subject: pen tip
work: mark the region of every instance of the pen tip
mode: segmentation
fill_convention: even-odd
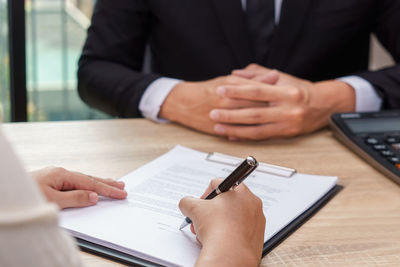
[[[188,225],[190,224],[186,222],[186,219],[181,225],[179,228],[179,230],[181,230],[187,226]]]

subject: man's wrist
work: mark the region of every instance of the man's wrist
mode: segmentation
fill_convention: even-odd
[[[159,116],[160,109],[166,98],[174,87],[181,82],[181,80],[163,77],[152,82],[146,89],[144,93],[141,98],[139,105],[139,109],[143,116],[148,119],[161,123],[168,122],[158,117]]]
[[[159,114],[158,114],[160,118],[165,119],[172,121],[178,122],[180,121],[179,117],[180,111],[183,107],[183,104],[185,100],[183,97],[184,95],[182,92],[187,85],[188,87],[188,82],[180,82],[172,88],[171,92],[169,94],[166,98],[164,102],[161,106]]]
[[[311,97],[310,101],[311,106],[320,106],[328,107],[332,113],[335,112],[355,112],[355,94],[354,89],[348,84],[344,82],[335,80],[330,80],[328,81],[317,82],[312,86],[311,93]]]

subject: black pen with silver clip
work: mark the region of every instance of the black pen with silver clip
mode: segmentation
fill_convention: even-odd
[[[252,156],[248,156],[222,183],[209,194],[205,199],[208,200],[212,199],[218,195],[231,189],[236,187],[242,182],[258,167],[258,163],[256,159]],[[184,228],[188,225],[192,223],[190,218],[186,217],[184,221],[179,228],[180,230]]]

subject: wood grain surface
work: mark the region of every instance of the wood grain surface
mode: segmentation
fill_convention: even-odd
[[[4,124],[5,131],[29,170],[32,170],[51,165],[65,168],[103,177],[117,178],[126,174],[159,156],[178,144],[206,152],[216,151],[241,157],[252,155],[261,161],[294,168],[301,172],[320,175],[334,175],[339,177],[339,184],[345,188],[321,210],[262,260],[261,266],[400,266],[400,187],[371,167],[334,139],[329,130],[323,130],[310,135],[284,140],[276,140],[260,142],[230,142],[222,138],[202,134],[175,124],[159,125],[146,120],[127,120],[31,123]],[[86,266],[119,266],[120,264],[86,253],[81,253]]]

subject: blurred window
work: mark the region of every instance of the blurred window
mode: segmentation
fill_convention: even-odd
[[[91,119],[102,119],[109,117],[104,114],[93,110],[83,103],[77,92],[77,65],[85,39],[95,1],[91,0],[25,0],[26,20],[26,36],[28,108],[28,120],[33,121]]]
[[[9,78],[9,66],[8,43],[8,28],[7,5],[7,0],[0,0],[0,118],[2,115],[4,121],[10,121],[10,101]]]

